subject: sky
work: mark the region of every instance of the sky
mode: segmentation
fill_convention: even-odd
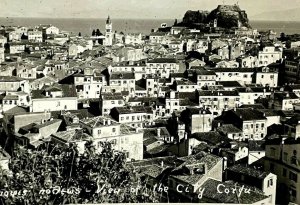
[[[34,17],[57,18],[105,18],[109,15],[113,18],[118,19],[122,18],[143,19],[181,19],[187,10],[211,10],[215,8],[220,4],[234,4],[238,3],[242,10],[246,10],[249,18],[262,13],[267,12],[300,8],[300,0],[228,0],[0,0],[0,17]]]

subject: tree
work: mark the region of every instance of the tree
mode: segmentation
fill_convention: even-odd
[[[97,29],[96,32],[96,36],[101,36],[102,35],[99,29]]]
[[[139,173],[135,171],[133,167],[126,163],[126,158],[124,153],[114,151],[109,143],[101,143],[101,151],[97,152],[91,142],[86,142],[84,153],[80,155],[75,144],[70,144],[69,146],[57,145],[50,143],[44,144],[37,150],[31,150],[20,148],[15,150],[9,165],[12,174],[0,174],[0,186],[11,192],[6,192],[0,196],[1,204],[55,204],[78,203],[112,203],[155,202],[155,196],[145,186],[140,179]],[[130,188],[135,188],[140,187],[136,193],[132,194]],[[15,190],[21,191],[19,195],[13,194]],[[115,192],[110,193],[109,188]]]
[[[81,32],[79,32],[78,36],[81,37]]]
[[[92,35],[93,36],[97,35],[96,34],[95,30],[93,28]]]
[[[27,40],[28,38],[28,36],[23,33],[21,36],[21,40]]]
[[[175,27],[178,23],[177,19],[175,19],[174,25]]]

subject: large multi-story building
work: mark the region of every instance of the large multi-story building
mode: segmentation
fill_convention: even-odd
[[[217,119],[222,121],[223,124],[232,124],[243,131],[243,139],[260,140],[261,140],[266,136],[267,132],[267,119],[264,113],[261,112],[257,110],[250,108],[238,108],[224,112],[220,117],[217,117]]]
[[[282,204],[286,203],[291,202],[295,204],[300,204],[300,186],[299,182],[300,174],[300,164],[299,166],[300,152],[299,154],[300,145],[299,138],[295,138],[289,137],[291,138],[277,138],[267,141],[265,151],[266,149],[265,158],[265,170],[273,173],[277,175],[277,188],[278,186],[277,192],[280,193],[278,199],[277,203]]]
[[[125,125],[119,123],[108,117],[100,116],[96,117],[85,119],[80,120],[80,123],[83,128],[86,129],[88,134],[92,136],[93,142],[97,148],[101,148],[101,142],[110,142],[115,150],[125,152],[127,158],[130,159],[139,160],[143,159],[143,133],[137,130]]]
[[[282,51],[277,48],[274,47],[276,46],[265,46],[262,51],[259,51],[258,58],[258,66],[268,66],[268,65],[276,62],[282,59]]]
[[[149,74],[157,74],[159,77],[164,78],[169,78],[171,73],[178,73],[179,71],[179,66],[178,61],[174,58],[157,58],[152,60],[151,60],[146,63],[146,73]]]

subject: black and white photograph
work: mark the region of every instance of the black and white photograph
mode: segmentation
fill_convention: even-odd
[[[80,0],[0,0],[0,205],[22,205],[145,204],[219,204],[300,205],[300,0]]]

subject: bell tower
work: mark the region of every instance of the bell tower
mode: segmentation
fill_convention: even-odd
[[[112,27],[112,23],[110,18],[109,15],[106,21],[106,25],[105,36],[105,45],[108,46],[112,46],[113,42],[113,36]]]

